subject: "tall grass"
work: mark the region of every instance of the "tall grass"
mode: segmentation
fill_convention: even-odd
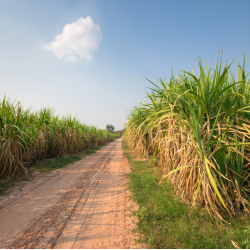
[[[250,171],[249,167],[250,161],[250,97],[249,92],[250,84],[245,71],[245,57],[242,66],[238,65],[238,79],[236,80],[230,69],[231,64],[222,70],[222,58],[218,58],[215,68],[209,68],[199,58],[199,76],[194,72],[182,71],[176,78],[173,73],[168,83],[163,79],[159,79],[159,86],[152,82],[153,86],[147,94],[147,100],[129,113],[125,136],[131,145],[142,155],[151,156],[159,161],[159,165],[165,177],[169,177],[174,185],[177,192],[183,200],[190,204],[198,204],[205,205],[211,216],[223,219],[221,215],[223,210],[231,214],[236,214],[243,211],[249,214],[250,204],[250,192],[249,188],[250,182]]]
[[[27,166],[36,160],[39,159],[51,157],[59,157],[65,155],[70,155],[91,147],[110,141],[118,136],[97,128],[97,127],[85,125],[75,118],[68,116],[60,118],[54,114],[54,110],[50,108],[44,108],[33,113],[30,108],[24,109],[19,102],[13,102],[5,97],[0,102],[0,178],[7,177],[5,176],[12,177],[18,172],[27,175]]]

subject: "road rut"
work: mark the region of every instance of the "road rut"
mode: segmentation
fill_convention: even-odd
[[[104,147],[92,155],[86,157],[79,161],[49,175],[41,180],[41,178],[29,184],[21,190],[17,198],[13,198],[12,202],[3,203],[0,212],[0,248],[75,248],[79,249],[84,248],[133,248],[137,246],[128,244],[126,237],[127,232],[125,220],[126,194],[124,186],[125,178],[125,174],[129,172],[129,167],[125,156],[121,146],[121,138]]]

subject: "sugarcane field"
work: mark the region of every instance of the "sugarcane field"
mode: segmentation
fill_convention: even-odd
[[[129,0],[0,0],[0,26],[1,30],[0,51],[0,249],[250,249],[250,31],[250,0],[211,1]]]

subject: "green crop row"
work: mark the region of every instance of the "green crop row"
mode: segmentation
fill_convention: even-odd
[[[245,58],[242,66],[238,65],[238,79],[236,80],[230,69],[231,64],[222,69],[222,56],[217,62],[214,68],[209,67],[199,59],[199,73],[182,71],[176,76],[172,75],[168,83],[160,77],[158,85],[154,84],[147,94],[147,99],[129,113],[125,136],[130,145],[137,150],[138,154],[142,154],[158,163],[164,177],[170,178],[178,195],[187,203],[194,205],[199,204],[205,206],[212,217],[223,219],[222,211],[232,214],[249,213],[250,207],[250,105],[250,82],[245,71]]]
[[[94,126],[87,126],[75,118],[68,116],[60,118],[58,115],[54,115],[54,110],[50,108],[44,108],[33,113],[30,108],[24,110],[19,102],[13,102],[5,97],[0,102],[0,178],[7,177],[5,176],[12,177],[18,172],[27,175],[27,166],[39,159],[54,157],[58,157],[66,155],[71,155],[90,147],[96,146],[103,143],[108,142],[119,136],[100,129]]]

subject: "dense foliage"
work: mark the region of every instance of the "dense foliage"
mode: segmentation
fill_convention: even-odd
[[[27,174],[27,166],[38,159],[53,157],[59,157],[65,155],[70,155],[78,152],[93,146],[110,141],[118,136],[92,126],[88,126],[82,123],[78,120],[69,116],[60,118],[59,116],[54,115],[54,110],[49,108],[44,108],[33,113],[30,108],[26,109],[23,109],[20,103],[12,102],[5,97],[0,102],[0,178],[7,176],[12,177],[18,172],[25,174]]]
[[[106,126],[106,130],[111,133],[115,133],[114,132],[115,127],[111,124],[107,124]]]
[[[125,137],[137,152],[158,161],[163,174],[171,179],[176,191],[183,200],[191,204],[200,204],[205,205],[211,215],[221,219],[222,210],[226,211],[231,214],[236,214],[243,211],[249,214],[250,204],[250,167],[250,97],[249,93],[250,83],[245,72],[245,58],[242,66],[238,65],[238,80],[236,80],[230,69],[231,64],[221,70],[222,58],[217,60],[215,68],[209,68],[199,60],[199,77],[193,72],[182,71],[176,78],[173,74],[168,83],[163,79],[159,79],[160,86],[154,84],[147,96],[147,100],[130,112],[126,126]]]

